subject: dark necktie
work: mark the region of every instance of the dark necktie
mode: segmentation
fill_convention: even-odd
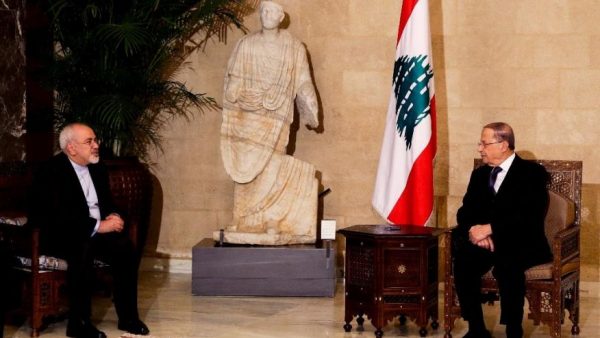
[[[491,192],[495,195],[496,191],[494,188],[495,183],[498,175],[502,170],[502,168],[498,166],[497,166],[493,168],[490,174],[489,179],[488,185]]]

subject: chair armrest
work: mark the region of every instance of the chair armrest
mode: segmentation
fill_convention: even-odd
[[[8,245],[16,256],[21,256],[30,258],[32,262],[38,262],[40,254],[39,229],[37,228],[33,228],[27,225],[19,226],[3,224],[0,224],[0,236]],[[39,264],[32,264],[31,271],[33,275],[39,272]]]
[[[579,268],[580,244],[580,225],[574,225],[558,232],[554,237],[552,243],[553,264],[554,276],[560,276],[573,271]]]
[[[35,276],[39,271],[39,267],[40,245],[40,232],[39,228],[32,228],[31,231],[31,263],[32,261],[31,267],[32,275]]]

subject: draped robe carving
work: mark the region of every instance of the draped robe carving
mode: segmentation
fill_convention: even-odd
[[[302,43],[285,30],[279,30],[275,39],[268,39],[259,31],[240,39],[230,58],[225,78],[223,105],[223,119],[221,131],[221,152],[225,169],[234,181],[234,207],[232,224],[225,230],[225,241],[231,243],[278,245],[297,243],[314,243],[316,238],[317,182],[313,165],[285,154],[294,115],[294,98],[302,121],[313,127],[318,126],[318,108],[316,95],[311,78],[305,49]],[[219,240],[219,232],[214,232],[214,238]]]

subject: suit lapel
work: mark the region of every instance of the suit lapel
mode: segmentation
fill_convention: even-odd
[[[67,156],[63,152],[61,155],[61,164],[63,167],[63,171],[65,174],[65,184],[69,190],[73,192],[73,196],[78,196],[77,199],[78,203],[83,203],[87,209],[87,201],[80,182],[76,172]]]
[[[519,172],[522,159],[517,155],[515,155],[515,158],[508,171],[500,187],[496,194],[497,197],[502,194],[502,192],[506,191],[508,186],[509,187],[513,184],[515,172]]]
[[[100,209],[101,215],[104,215],[103,211],[104,211],[108,204],[107,203],[107,194],[110,194],[110,192],[106,190],[106,184],[104,181],[104,176],[99,168],[99,164],[89,164],[88,167],[91,179],[95,189],[99,207]]]

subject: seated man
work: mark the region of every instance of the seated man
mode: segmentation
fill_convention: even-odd
[[[139,318],[137,303],[137,258],[132,243],[123,231],[124,222],[113,205],[107,170],[99,161],[99,147],[94,131],[85,124],[74,123],[66,126],[60,133],[59,141],[62,152],[56,155],[41,167],[35,175],[30,196],[29,220],[32,226],[39,227],[41,232],[41,239],[44,252],[66,259],[68,266],[67,277],[69,300],[68,324],[66,334],[70,337],[103,338],[107,336],[91,324],[91,298],[93,282],[93,261],[96,256],[111,265],[114,277],[114,303],[119,320],[117,328],[135,334],[146,335],[150,332],[147,327]]]
[[[499,122],[484,126],[478,146],[478,150],[485,165],[472,172],[469,184],[462,205],[457,214],[458,227],[453,231],[453,246],[455,284],[463,318],[469,322],[469,331],[465,337],[479,338],[492,337],[485,327],[481,304],[481,276],[494,267],[493,274],[498,283],[501,306],[501,324],[506,325],[507,338],[519,338],[523,336],[522,324],[525,290],[525,271],[532,266],[548,262],[553,258],[544,233],[544,219],[548,202],[548,195],[546,184],[549,176],[542,166],[522,159],[514,153],[515,145],[513,129],[508,124]]]

